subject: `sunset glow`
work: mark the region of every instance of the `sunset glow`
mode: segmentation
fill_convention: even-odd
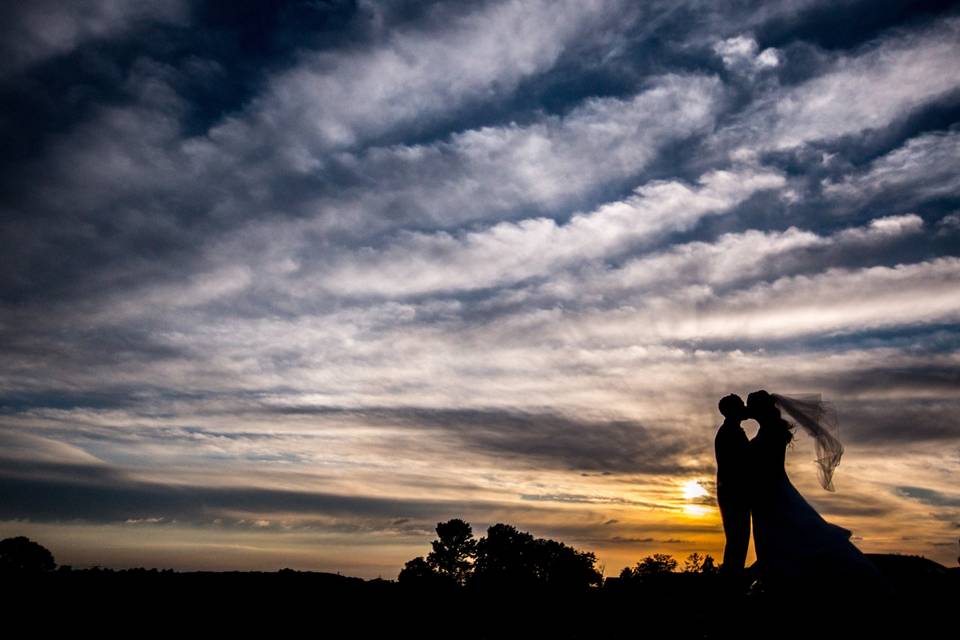
[[[683,484],[683,495],[686,500],[691,500],[707,496],[708,492],[703,487],[698,480],[691,480]]]

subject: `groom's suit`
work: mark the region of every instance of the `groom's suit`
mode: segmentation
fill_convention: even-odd
[[[718,429],[715,439],[715,451],[717,463],[717,499],[720,510],[726,541],[723,558],[722,571],[730,576],[743,572],[750,538],[750,508],[748,488],[749,474],[749,441],[738,421],[727,419]]]

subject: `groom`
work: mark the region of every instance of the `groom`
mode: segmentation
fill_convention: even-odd
[[[721,571],[729,579],[740,580],[743,575],[750,535],[750,507],[748,495],[748,439],[740,424],[746,417],[746,407],[738,395],[732,394],[720,399],[719,409],[725,420],[717,431],[715,439],[715,452],[717,463],[717,500],[721,515],[726,540]]]

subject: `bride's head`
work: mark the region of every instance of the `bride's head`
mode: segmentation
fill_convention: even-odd
[[[747,400],[747,415],[761,424],[761,426],[767,425],[774,426],[781,426],[787,435],[787,440],[789,443],[793,436],[790,424],[784,420],[778,407],[774,396],[765,390],[759,390],[749,394]]]

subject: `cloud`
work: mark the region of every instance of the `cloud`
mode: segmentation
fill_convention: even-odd
[[[860,393],[867,397],[860,399],[850,398],[843,403],[844,431],[847,439],[885,449],[922,442],[960,442],[960,430],[951,420],[960,408],[960,400],[950,397],[960,378],[960,371],[955,367],[884,368],[866,369],[855,375],[844,376],[840,383],[833,386],[834,392],[853,396]]]
[[[910,33],[881,39],[866,46],[852,56],[842,55],[836,58],[827,70],[799,85],[777,89],[756,98],[751,106],[740,115],[733,126],[721,134],[717,142],[739,144],[739,154],[764,150],[781,150],[883,127],[960,86],[960,74],[953,62],[960,53],[957,36],[960,25],[956,20],[945,20],[921,33]]]
[[[3,470],[0,474],[0,520],[27,519],[39,522],[79,520],[89,522],[150,522],[171,521],[209,523],[220,517],[239,524],[241,520],[263,520],[270,516],[293,521],[319,521],[333,517],[360,519],[394,520],[399,517],[430,519],[453,513],[475,514],[511,509],[510,505],[491,501],[393,498],[377,496],[224,484],[200,485],[181,482],[166,483],[142,479],[124,470],[75,453],[76,449],[49,439],[15,434],[15,438],[28,442],[33,448],[34,457],[3,454]],[[60,453],[60,460],[52,460],[44,451]]]
[[[44,3],[0,10],[8,18],[0,93],[11,106],[0,124],[16,141],[4,162],[0,231],[8,240],[0,277],[0,415],[0,517],[50,521],[45,530],[115,540],[141,550],[143,530],[182,550],[196,543],[316,554],[317,535],[370,557],[384,540],[408,544],[377,566],[398,566],[429,539],[433,522],[450,516],[507,521],[621,550],[618,562],[672,543],[719,549],[721,530],[713,512],[683,515],[679,480],[710,484],[716,396],[761,387],[829,394],[844,414],[843,495],[816,502],[863,535],[864,548],[890,550],[907,525],[890,521],[891,505],[911,512],[910,536],[932,541],[956,521],[949,504],[956,434],[960,267],[951,241],[956,215],[957,16],[927,8],[905,21],[890,7],[850,27],[861,6],[836,9],[814,1],[731,4],[501,1],[481,3],[383,3],[316,11],[303,5],[238,12],[164,3],[142,9],[98,2],[70,9]],[[806,441],[793,453],[799,486],[816,481]],[[890,477],[938,494],[891,495]]]
[[[29,479],[7,476],[0,479],[0,495],[3,499],[0,515],[2,519],[28,519],[41,522],[78,520],[92,522],[124,522],[149,518],[205,523],[217,518],[243,519],[251,514],[274,514],[294,520],[335,516],[365,518],[393,519],[399,516],[435,518],[445,514],[476,510],[480,506],[492,512],[498,505],[473,505],[463,501],[415,501],[297,491],[286,491],[255,487],[206,487],[159,484],[116,479],[109,484],[93,484],[71,481]]]
[[[418,407],[365,407],[279,406],[272,410],[281,415],[297,414],[348,417],[352,423],[386,426],[403,426],[423,433],[425,437],[453,437],[465,451],[477,452],[527,468],[549,468],[582,471],[603,471],[640,474],[677,473],[699,469],[681,460],[691,445],[682,434],[652,429],[630,420],[600,420],[556,413],[490,408],[467,409]]]
[[[321,174],[308,190],[287,188],[292,178],[267,155],[247,160],[230,156],[227,150],[207,139],[178,139],[178,121],[187,107],[173,94],[169,69],[145,64],[133,72],[130,82],[136,95],[157,94],[154,102],[102,111],[58,144],[46,170],[48,189],[22,203],[22,208],[65,217],[77,206],[91,213],[87,226],[71,223],[42,229],[9,222],[6,229],[19,240],[7,286],[32,297],[70,290],[81,300],[70,301],[73,314],[93,305],[123,317],[130,308],[157,309],[170,293],[184,300],[194,298],[197,291],[184,291],[184,280],[232,281],[241,289],[245,274],[255,270],[260,278],[299,271],[310,278],[317,245],[329,245],[331,233],[357,234],[364,237],[414,224],[420,227],[455,227],[471,220],[511,217],[524,210],[564,211],[575,201],[643,170],[668,143],[709,127],[719,92],[717,79],[699,76],[668,76],[656,79],[630,99],[592,99],[562,117],[545,116],[527,124],[464,130],[441,142],[372,148],[356,155],[342,154],[331,160],[343,181],[327,183]],[[38,249],[64,245],[63,259],[42,258]],[[145,242],[151,249],[153,260],[127,259]],[[278,209],[291,214],[263,219],[257,213]],[[127,289],[155,283],[156,291],[130,293]],[[115,226],[120,231],[107,237],[98,229]],[[250,193],[250,182],[261,184],[262,193]],[[70,274],[82,271],[87,275],[79,283]],[[655,117],[664,111],[674,114],[669,120]],[[76,246],[77,234],[91,241]],[[238,253],[251,262],[238,264]],[[102,299],[110,293],[120,301]]]
[[[780,63],[780,53],[774,48],[768,48],[760,52],[757,43],[751,36],[737,36],[717,42],[712,49],[723,61],[724,65],[735,72],[751,74],[767,69],[777,67]]]
[[[0,434],[0,449],[3,453],[3,458],[10,464],[27,461],[35,463],[95,466],[102,464],[100,460],[83,450],[58,441],[31,434],[4,429]]]
[[[6,73],[20,70],[25,66],[43,61],[57,55],[63,55],[88,42],[100,39],[115,39],[135,29],[155,22],[181,24],[188,19],[188,5],[182,0],[160,0],[146,4],[123,2],[112,0],[92,0],[81,3],[63,3],[52,0],[37,0],[29,3],[16,3],[6,6],[2,14],[4,27],[0,31],[4,61],[0,67]]]
[[[816,493],[816,509],[824,516],[828,518],[832,516],[845,517],[861,517],[882,518],[889,517],[896,512],[896,505],[873,496],[867,496],[860,494],[842,494],[826,496]]]
[[[283,145],[282,158],[293,171],[315,171],[324,162],[314,154],[322,151],[353,146],[364,139],[388,133],[392,128],[446,116],[469,103],[488,101],[510,91],[525,78],[550,68],[568,45],[592,29],[597,29],[616,12],[620,3],[613,0],[591,0],[587,2],[503,2],[480,5],[476,11],[455,17],[443,28],[426,33],[412,28],[392,31],[383,44],[361,52],[304,55],[303,63],[273,79],[267,93],[256,100],[254,126],[239,119],[230,119],[211,130],[210,135],[220,146],[247,149],[252,138],[260,142],[265,131]],[[323,104],[319,111],[312,107]]]
[[[339,154],[339,167],[358,177],[361,187],[342,190],[321,201],[327,210],[358,212],[354,220],[336,220],[337,227],[353,228],[361,224],[400,226],[405,223],[444,228],[455,227],[469,221],[517,216],[517,212],[532,209],[564,212],[569,205],[607,185],[630,178],[648,166],[667,144],[710,128],[721,97],[721,85],[715,77],[670,75],[651,79],[642,90],[629,98],[589,98],[562,116],[544,114],[527,123],[480,127],[456,132],[447,139],[423,144],[372,147],[357,155]]]
[[[932,506],[960,507],[960,495],[951,495],[942,493],[938,491],[920,487],[904,486],[896,487],[897,494],[916,500],[924,504]]]
[[[943,217],[938,223],[938,235],[945,236],[953,234],[960,230],[960,213],[952,213]]]
[[[778,188],[784,184],[782,176],[771,172],[742,170],[712,172],[701,177],[694,189],[676,181],[656,182],[639,187],[630,199],[607,204],[589,214],[578,214],[562,225],[546,218],[529,219],[516,223],[500,223],[492,228],[455,237],[448,234],[406,234],[401,241],[389,247],[380,255],[367,251],[334,267],[323,279],[321,287],[343,295],[408,295],[440,290],[482,288],[524,279],[544,273],[574,262],[614,255],[628,248],[674,232],[691,229],[702,216],[720,214],[761,190]]]
[[[934,322],[955,322],[960,304],[951,294],[960,275],[960,261],[953,258],[942,258],[934,260],[892,267],[874,267],[858,270],[832,269],[820,275],[788,277],[735,294],[719,303],[714,314],[703,323],[695,322],[690,328],[697,327],[695,335],[708,337],[715,331],[722,333],[730,331],[735,335],[772,337],[817,332],[843,331]]]
[[[945,131],[924,134],[910,139],[902,146],[872,161],[866,171],[850,174],[836,180],[824,180],[823,191],[830,197],[868,202],[885,195],[900,202],[916,202],[939,197],[948,197],[960,192],[960,180],[953,169],[954,161],[960,154],[960,131]]]
[[[524,500],[538,502],[550,502],[584,504],[605,504],[635,507],[656,508],[665,508],[665,506],[650,502],[630,500],[619,497],[584,495],[586,494],[523,494],[519,497]],[[618,522],[615,520],[611,520],[603,524],[612,524]]]
[[[795,273],[811,267],[816,273],[828,262],[829,252],[846,254],[859,247],[874,248],[919,233],[923,227],[923,220],[914,213],[873,219],[866,226],[846,228],[826,237],[793,227],[778,232],[753,230],[724,234],[713,242],[695,242],[673,245],[665,250],[630,259],[615,269],[601,268],[557,275],[536,290],[563,300],[612,298],[630,291],[661,292],[684,286],[703,284],[719,289],[756,280]]]

